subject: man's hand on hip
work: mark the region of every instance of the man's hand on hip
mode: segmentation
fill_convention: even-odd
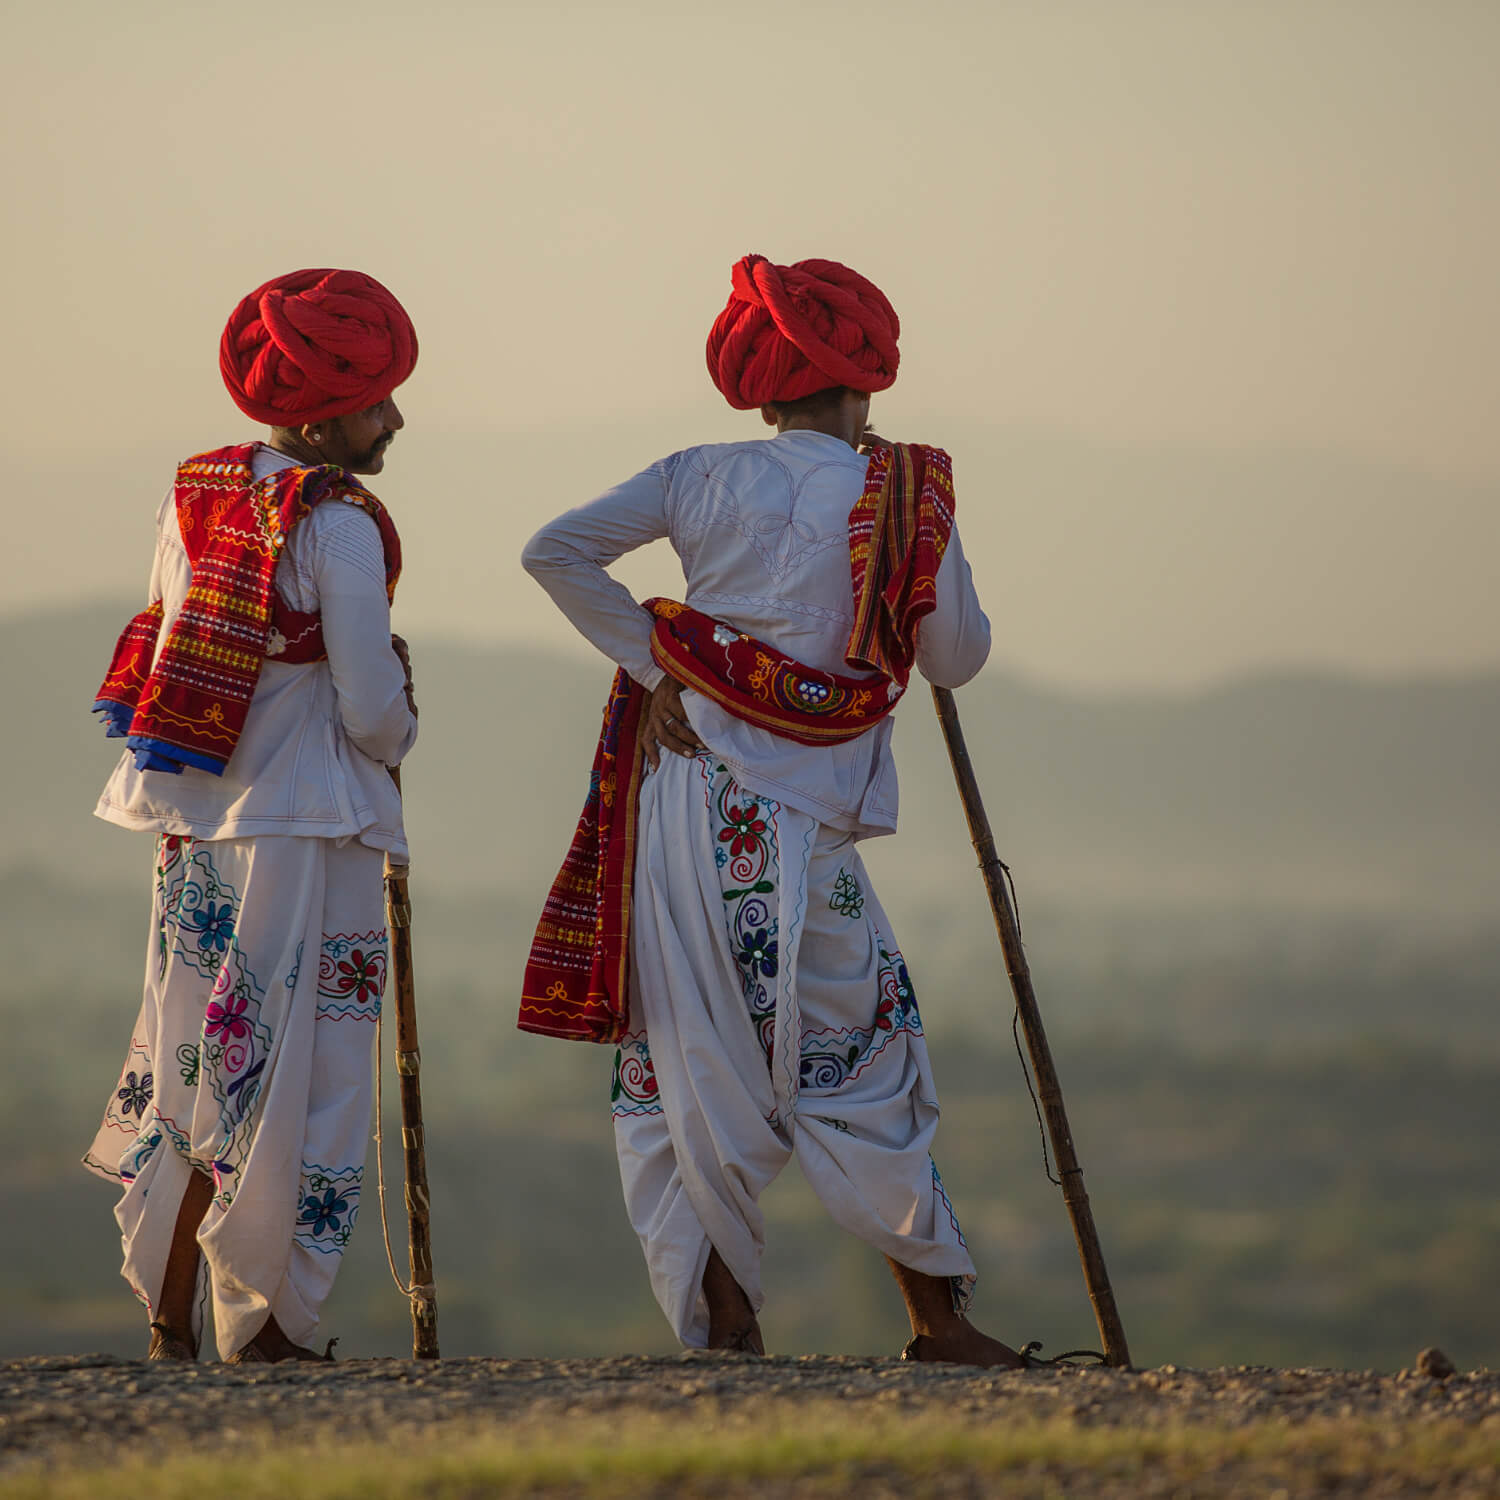
[[[668,675],[648,697],[640,730],[641,752],[652,770],[659,768],[661,750],[669,750],[689,758],[704,746],[688,722],[682,702],[683,686]]]

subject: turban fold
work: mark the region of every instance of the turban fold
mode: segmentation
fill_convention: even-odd
[[[274,278],[244,297],[231,315],[220,341],[220,370],[231,397],[244,414],[271,426],[296,426],[337,417],[378,404],[409,376],[419,355],[416,333],[404,308],[383,285],[361,272],[310,268]]]
[[[757,255],[747,255],[733,266],[731,297],[710,331],[706,351],[710,377],[732,407],[748,409],[774,402],[789,402],[831,387],[845,386],[865,392],[884,390],[894,383],[899,362],[899,319],[885,295],[867,279],[840,263],[815,258],[780,267]]]

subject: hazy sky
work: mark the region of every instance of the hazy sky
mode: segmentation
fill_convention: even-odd
[[[1492,437],[1500,330],[1499,7],[1490,0],[1034,0],[1030,3],[582,4],[75,4],[8,6],[0,55],[7,215],[7,548],[0,610],[144,589],[154,509],[177,457],[254,434],[218,382],[216,338],[237,297],[273,273],[308,265],[354,265],[383,279],[412,311],[424,352],[401,400],[409,421],[377,488],[400,520],[409,560],[397,608],[405,630],[562,643],[571,635],[513,560],[535,525],[676,447],[757,433],[757,417],[728,411],[706,378],[701,346],[740,253],[844,259],[880,283],[904,319],[902,378],[874,407],[881,430],[953,449],[965,542],[997,630],[996,664],[1071,685],[1177,686],[1266,665],[1338,666],[1379,673],[1494,667],[1500,463]],[[672,588],[671,557],[644,556],[625,571],[633,585]]]

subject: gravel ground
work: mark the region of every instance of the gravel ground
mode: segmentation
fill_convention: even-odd
[[[1170,1366],[1138,1372],[1072,1368],[1016,1373],[865,1358],[728,1356],[691,1353],[676,1357],[555,1360],[458,1359],[427,1363],[387,1360],[229,1368],[221,1364],[150,1364],[111,1357],[31,1358],[0,1365],[0,1477],[63,1458],[74,1464],[110,1460],[173,1436],[174,1445],[224,1451],[226,1444],[348,1441],[503,1429],[542,1436],[581,1416],[608,1424],[645,1412],[726,1429],[830,1401],[859,1403],[867,1410],[917,1417],[931,1411],[949,1422],[988,1424],[1063,1418],[1085,1427],[1147,1429],[1196,1424],[1235,1428],[1347,1419],[1371,1421],[1396,1432],[1432,1421],[1456,1422],[1500,1443],[1500,1373],[1481,1372],[1436,1379],[1424,1374],[1246,1367],[1203,1371]],[[1492,1471],[1475,1483],[1440,1493],[1496,1494],[1500,1477]]]

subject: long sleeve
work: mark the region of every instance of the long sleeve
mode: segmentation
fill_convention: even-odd
[[[527,572],[542,586],[576,629],[648,690],[656,688],[664,675],[650,655],[651,619],[624,586],[609,576],[605,568],[623,554],[669,534],[666,507],[668,469],[666,460],[620,484],[593,501],[573,509],[540,529],[528,542],[521,557]]]
[[[167,534],[165,528],[169,509],[173,504],[173,493],[170,489],[158,509],[156,517],[156,541],[148,588],[147,605],[163,600],[164,594],[165,576],[167,569]]]
[[[170,488],[158,509],[156,520],[156,544],[148,590],[148,603],[161,602],[165,611],[158,639],[158,652],[164,647],[172,626],[185,599],[192,580],[192,571],[178,526],[174,492]]]
[[[403,669],[390,644],[390,619],[381,542],[374,520],[356,506],[330,503],[320,507],[310,563],[321,605],[323,636],[342,723],[350,741],[369,758],[387,765],[399,764],[415,742],[418,726],[405,701]]]
[[[956,527],[951,536],[937,575],[937,608],[919,622],[916,643],[916,664],[923,677],[936,686],[956,688],[971,680],[982,669],[991,648],[990,624],[979,602]]]

